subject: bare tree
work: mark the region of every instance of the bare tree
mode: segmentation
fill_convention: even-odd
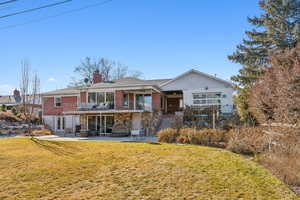
[[[300,122],[300,52],[300,46],[297,46],[296,48],[282,52],[277,52],[275,56],[270,57],[271,66],[259,80],[251,89],[250,102],[250,108],[252,112],[259,121],[264,123],[267,122],[277,122],[284,123],[295,124]]]
[[[31,120],[34,110],[34,104],[35,106],[38,100],[39,102],[40,96],[40,80],[37,73],[35,72],[33,76],[32,85],[32,90],[31,97],[32,99],[30,103],[32,104],[30,114],[30,118]]]
[[[21,63],[21,81],[20,85],[22,100],[22,104],[24,111],[24,115],[26,123],[29,125],[28,132],[31,136],[31,123],[33,118],[34,108],[35,104],[39,102],[36,101],[41,98],[39,97],[40,93],[40,80],[37,73],[35,72],[32,77],[32,79],[30,74],[31,72],[30,62],[27,60],[22,60]],[[29,105],[30,106],[32,107],[30,109]]]
[[[21,78],[20,87],[22,99],[22,103],[24,111],[24,115],[27,120],[28,117],[28,112],[27,106],[28,102],[29,90],[29,85],[30,79],[29,75],[30,71],[30,65],[29,61],[24,59],[24,60],[21,61]]]
[[[120,63],[121,62],[116,62],[105,58],[95,59],[89,58],[91,57],[87,57],[82,61],[81,61],[80,65],[75,68],[74,72],[79,78],[72,77],[72,82],[68,85],[72,87],[75,86],[79,86],[84,84],[86,79],[88,81],[87,82],[91,84],[93,80],[93,74],[97,69],[102,75],[104,80],[106,81],[110,81],[128,77],[131,77],[138,78],[142,76],[142,72],[136,71],[130,71],[127,66]]]

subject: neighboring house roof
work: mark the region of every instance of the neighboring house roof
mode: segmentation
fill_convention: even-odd
[[[11,105],[9,106],[14,105],[21,104],[22,102],[22,101],[18,103],[15,99],[13,95],[7,95],[3,96],[0,96],[0,104]],[[40,100],[39,96],[37,96],[35,102],[35,104],[41,104],[41,100]],[[28,102],[31,103],[33,102],[33,96],[31,95],[29,96],[28,97]]]
[[[175,78],[161,84],[160,87],[165,86],[179,79],[192,73],[195,73],[201,76],[203,76],[210,79],[217,81],[224,84],[225,85],[232,88],[234,87],[233,84],[228,81],[226,81],[222,79],[218,78],[215,76],[210,75],[199,71],[194,69],[192,69],[176,77]]]
[[[0,96],[0,104],[16,104],[15,98],[11,95],[8,95],[4,96]]]

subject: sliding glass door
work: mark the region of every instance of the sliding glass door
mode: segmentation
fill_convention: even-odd
[[[114,124],[114,117],[112,116],[88,116],[88,130],[91,131],[96,131],[98,134],[99,135],[102,133],[112,133],[112,129]]]

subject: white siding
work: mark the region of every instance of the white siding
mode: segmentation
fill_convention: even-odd
[[[67,115],[69,116],[64,116],[65,118],[65,129],[72,129],[73,133],[75,130],[76,125],[80,125],[80,120],[79,116],[71,116]]]
[[[222,88],[226,87],[225,84],[219,81],[206,77],[194,72],[192,72],[178,79],[173,81],[166,85],[162,86],[162,90],[166,91],[169,90],[196,90],[196,89],[208,87],[209,88]]]
[[[189,106],[193,105],[193,93],[212,92],[216,92],[221,93],[222,98],[221,99],[222,112],[231,112],[232,110],[233,103],[232,98],[234,90],[228,84],[224,83],[221,81],[215,80],[212,78],[207,77],[195,72],[191,72],[173,81],[166,85],[162,86],[163,91],[167,91],[182,90],[183,92],[183,101],[184,105],[188,105]],[[225,98],[223,98],[223,95],[225,95]]]
[[[55,125],[56,127],[55,122],[55,116],[49,115],[43,115],[43,121],[45,125],[49,127],[52,131],[55,131]]]
[[[80,120],[79,116],[59,116],[49,115],[45,115],[44,114],[43,119],[44,124],[48,126],[52,131],[57,132],[58,132],[57,127],[57,118],[60,117],[64,117],[65,119],[65,129],[72,129],[73,133],[75,130],[76,125],[80,125]]]

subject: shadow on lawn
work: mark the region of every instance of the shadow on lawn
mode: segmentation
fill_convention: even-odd
[[[141,143],[155,145],[160,145],[162,144],[158,142],[154,142],[140,141],[123,141],[121,142],[128,143]]]
[[[79,149],[75,147],[74,146],[63,142],[53,141],[40,140],[36,138],[31,138],[31,142],[32,141],[41,148],[42,148],[55,154],[61,156],[70,156],[77,152],[78,152]]]

